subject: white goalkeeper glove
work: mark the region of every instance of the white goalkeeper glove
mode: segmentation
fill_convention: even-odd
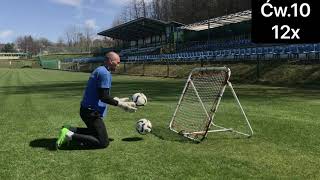
[[[127,101],[130,99],[128,98],[121,98],[121,99],[117,97],[115,97],[114,100],[118,101],[118,107],[119,107],[126,111],[131,112],[136,112],[137,108],[136,109],[136,104],[134,102],[126,102],[127,99]]]

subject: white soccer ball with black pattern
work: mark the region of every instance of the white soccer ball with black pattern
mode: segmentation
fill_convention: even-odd
[[[136,129],[138,133],[144,135],[151,132],[152,128],[152,125],[150,121],[146,119],[141,119],[137,121],[136,125]]]
[[[147,104],[147,97],[142,93],[135,93],[134,95],[133,93],[132,99],[133,103],[134,101],[136,105],[139,106],[143,106]]]

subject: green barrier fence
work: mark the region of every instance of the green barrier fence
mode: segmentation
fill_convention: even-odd
[[[57,59],[44,59],[43,57],[39,56],[39,63],[42,68],[47,69],[60,69],[60,61]]]

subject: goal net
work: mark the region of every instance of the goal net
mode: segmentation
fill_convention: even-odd
[[[196,68],[192,70],[189,76],[184,88],[169,126],[171,130],[193,140],[201,141],[206,137],[208,132],[221,132],[228,131],[233,132],[250,137],[253,133],[251,126],[246,116],[229,80],[231,73],[230,69],[225,67],[208,67],[204,68]],[[230,87],[232,94],[236,101],[244,118],[243,122],[249,130],[249,133],[243,132],[236,130],[232,127],[224,127],[221,125],[216,123],[214,118],[224,92],[227,86]],[[228,114],[224,115],[228,117]]]

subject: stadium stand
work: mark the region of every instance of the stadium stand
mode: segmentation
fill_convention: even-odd
[[[88,71],[104,60],[103,56],[105,52],[112,50],[119,53],[123,62],[128,63],[163,62],[179,62],[192,63],[201,61],[216,62],[224,61],[237,62],[241,61],[254,62],[258,60],[267,61],[271,61],[275,60],[280,61],[295,60],[293,61],[306,60],[314,60],[319,61],[319,57],[320,43],[306,44],[255,44],[251,42],[251,10],[246,11],[206,20],[192,24],[186,25],[176,22],[167,22],[146,18],[141,18],[131,21],[101,32],[97,34],[115,39],[119,42],[117,47],[101,49],[99,53],[96,53],[96,57],[88,58],[77,58],[65,59],[60,62],[63,64],[71,63],[73,65],[63,66],[65,70],[79,70],[86,65]]]
[[[195,51],[183,52],[171,54],[152,55],[134,56],[129,56],[127,60],[136,62],[137,61],[156,61],[164,59],[171,60],[178,60],[186,62],[190,61],[205,60],[229,61],[232,60],[254,60],[258,58],[265,60],[298,59],[304,60],[313,59],[319,59],[319,53],[320,43],[316,44],[302,44],[292,45],[270,46],[259,47],[247,48],[225,49],[216,50],[212,51]]]

